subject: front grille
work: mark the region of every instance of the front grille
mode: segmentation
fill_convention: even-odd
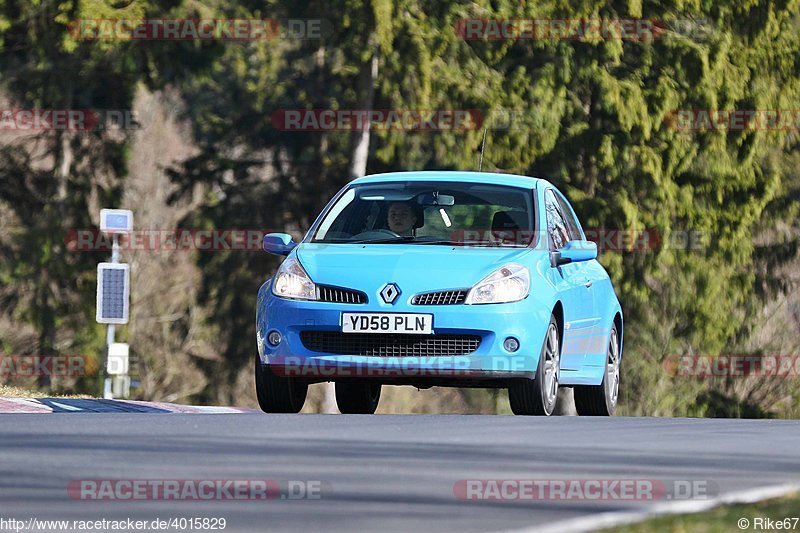
[[[359,304],[365,303],[367,299],[365,293],[355,290],[326,286],[318,286],[319,296],[319,301],[340,303]]]
[[[449,305],[460,304],[464,302],[469,290],[463,289],[461,290],[454,290],[440,291],[418,294],[413,297],[412,302],[413,305]]]
[[[456,356],[469,354],[477,350],[481,342],[481,337],[477,335],[445,334],[424,335],[369,333],[345,333],[334,331],[304,331],[300,334],[303,345],[310,351],[343,355],[378,356],[382,357],[397,356]]]

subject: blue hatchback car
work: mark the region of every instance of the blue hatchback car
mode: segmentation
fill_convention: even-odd
[[[587,239],[569,202],[552,184],[542,179],[495,173],[428,171],[391,173],[363,177],[350,182],[328,204],[299,244],[286,234],[265,234],[263,245],[267,252],[287,256],[274,276],[259,288],[256,317],[258,356],[254,362],[258,403],[265,412],[298,412],[304,404],[309,383],[335,381],[336,401],[342,413],[375,413],[383,385],[508,388],[512,412],[523,415],[549,415],[555,410],[558,387],[572,387],[579,415],[613,415],[618,401],[623,324],[621,307],[605,269],[596,261],[597,246]]]

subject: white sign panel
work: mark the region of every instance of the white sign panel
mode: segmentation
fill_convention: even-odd
[[[131,210],[115,209],[101,209],[100,218],[100,231],[111,234],[116,233],[130,233],[133,228],[133,214]]]
[[[124,375],[128,373],[129,369],[129,345],[126,343],[113,343],[108,346],[108,352],[107,371],[109,375]]]

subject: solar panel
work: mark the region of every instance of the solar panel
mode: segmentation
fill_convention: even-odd
[[[124,324],[128,322],[130,288],[129,283],[129,264],[101,263],[98,266],[97,305],[96,319],[98,323],[115,324]]]

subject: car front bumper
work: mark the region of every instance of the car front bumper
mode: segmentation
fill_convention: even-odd
[[[531,296],[519,302],[481,305],[412,305],[406,300],[391,306],[375,300],[365,304],[347,304],[283,299],[272,295],[268,281],[259,293],[257,320],[257,338],[260,360],[277,374],[317,381],[326,381],[351,378],[369,378],[387,383],[468,386],[489,380],[502,380],[533,377],[551,312]],[[301,337],[302,332],[342,332],[342,315],[347,312],[384,313],[432,313],[434,335],[478,336],[481,340],[476,350],[464,355],[451,355],[440,353],[371,356],[347,353],[329,353],[311,350]],[[520,348],[512,354],[502,345],[508,336],[517,339]],[[282,339],[276,346],[266,340],[271,332],[278,332]],[[358,332],[340,335],[363,335]]]

